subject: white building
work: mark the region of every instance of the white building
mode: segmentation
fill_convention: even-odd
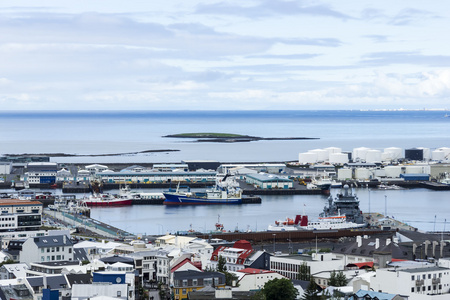
[[[34,162],[27,164],[27,171],[25,174],[24,179],[30,184],[51,184],[55,183],[56,179],[57,171],[57,164],[48,162]]]
[[[237,290],[242,291],[247,291],[258,290],[262,289],[267,282],[274,279],[280,279],[287,278],[273,271],[250,268],[246,268],[232,273],[238,276],[238,286]]]
[[[28,263],[35,262],[41,262],[64,261],[64,260],[69,261],[73,260],[74,256],[73,249],[73,245],[69,237],[65,235],[61,235],[59,236],[50,236],[29,238],[23,243],[22,248],[20,252],[20,262]]]
[[[88,172],[92,175],[94,175],[98,173],[103,172],[109,169],[107,166],[98,164],[91,164],[93,165],[89,165],[85,166],[85,170],[90,171]]]
[[[415,294],[425,295],[436,294],[447,294],[446,298],[440,298],[443,299],[450,299],[449,289],[450,291],[450,269],[434,266],[430,267],[401,269],[377,269],[376,276],[372,277],[370,284],[370,288],[376,291],[398,294],[410,295],[412,300]]]
[[[314,253],[311,255],[298,255],[276,256],[272,256],[270,259],[270,270],[278,273],[290,279],[297,279],[299,272],[300,266],[305,264],[309,267],[311,275],[321,272],[326,271],[337,270],[344,270],[344,260],[336,258],[334,254],[330,253]]]
[[[42,219],[42,212],[43,206],[41,202],[37,201],[33,201],[13,199],[0,199],[0,231],[24,230],[37,229],[42,225],[41,217]]]

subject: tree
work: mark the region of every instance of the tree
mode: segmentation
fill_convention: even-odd
[[[310,279],[310,267],[305,263],[307,262],[303,262],[299,267],[299,272],[297,278],[299,280],[309,281]]]
[[[218,271],[223,273],[227,271],[226,264],[226,259],[224,257],[220,256],[218,258],[217,272]]]
[[[317,285],[314,280],[312,276],[310,279],[310,281],[301,299],[304,300],[317,300],[321,298],[317,295],[318,292]]]
[[[262,292],[267,300],[291,300],[295,299],[298,294],[297,290],[289,279],[285,278],[280,279],[276,278],[267,282],[266,282],[262,290]]]
[[[345,275],[342,271],[337,272],[333,270],[330,275],[330,278],[328,282],[328,286],[340,287],[341,286],[346,286],[348,282],[348,280]]]

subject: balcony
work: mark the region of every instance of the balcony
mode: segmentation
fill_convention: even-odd
[[[424,284],[424,280],[416,280],[415,284],[417,285],[415,286],[423,286]]]
[[[433,278],[432,281],[433,286],[435,284],[440,284],[441,283],[441,279],[439,278]]]

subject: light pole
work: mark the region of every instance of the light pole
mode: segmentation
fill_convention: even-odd
[[[273,252],[275,255],[275,238],[276,234],[273,234]]]
[[[385,218],[387,218],[387,195],[384,195],[385,199]]]

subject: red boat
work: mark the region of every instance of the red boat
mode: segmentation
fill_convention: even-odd
[[[87,206],[121,206],[132,205],[132,199],[127,197],[114,197],[113,195],[107,194],[94,194],[87,198],[84,198],[83,201]]]

